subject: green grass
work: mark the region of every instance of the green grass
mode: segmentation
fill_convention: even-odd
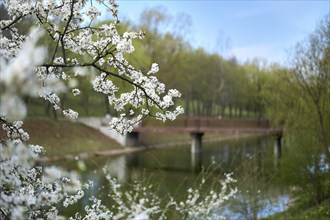
[[[74,122],[62,119],[60,119],[57,121],[46,118],[30,118],[25,121],[23,128],[29,133],[30,137],[29,143],[33,144],[37,144],[43,146],[46,151],[45,156],[54,157],[62,157],[69,154],[74,155],[78,155],[84,152],[91,152],[97,150],[104,150],[117,149],[122,147],[118,143],[94,129],[88,127],[79,123]]]
[[[64,104],[65,107],[73,109],[78,112],[80,117],[89,116],[104,116],[105,114],[105,108],[103,104],[102,103],[102,97],[95,96],[97,97],[92,98],[88,104],[88,115],[80,100],[75,97],[67,97]],[[47,105],[49,105],[49,109],[48,113],[53,116],[54,112],[52,105],[51,105],[46,101],[38,99],[30,99],[28,103],[27,102],[28,110],[28,116],[31,117],[46,117],[46,113]],[[57,117],[61,117],[61,113],[59,110],[57,113]]]

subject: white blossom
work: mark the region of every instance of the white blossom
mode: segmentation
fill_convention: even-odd
[[[63,114],[68,117],[72,119],[77,119],[78,117],[78,113],[75,111],[71,109],[65,109],[64,111],[63,109]]]
[[[86,12],[86,15],[90,17],[90,19],[94,20],[95,19],[99,16],[101,15],[101,11],[99,10],[95,7],[90,7],[86,10],[85,14]]]
[[[150,76],[150,74],[154,74],[158,72],[159,70],[158,64],[157,63],[153,63],[151,67],[151,69],[148,73]]]
[[[118,91],[118,88],[114,85],[112,81],[108,80],[105,73],[102,73],[102,74],[98,76],[93,80],[92,84],[95,91],[101,92],[105,94],[109,94],[109,95],[113,94]]]
[[[7,138],[12,141],[21,143],[21,141],[27,141],[29,138],[29,134],[22,129],[23,122],[21,121],[14,121],[13,123],[9,124],[4,124],[3,123],[2,128],[5,132],[6,130]],[[5,118],[0,118],[0,119],[5,120]]]
[[[81,93],[79,89],[76,88],[72,90],[73,95],[76,96],[80,95],[80,93]]]

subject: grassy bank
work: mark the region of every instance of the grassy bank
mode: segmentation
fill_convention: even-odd
[[[46,151],[45,156],[54,157],[54,156],[61,157],[69,154],[73,155],[77,155],[83,152],[91,152],[97,150],[104,150],[117,149],[122,147],[118,143],[94,129],[88,127],[79,123],[72,122],[67,120],[60,119],[56,121],[48,118],[31,118],[25,121],[23,128],[29,133],[30,137],[29,143],[33,144],[37,144],[43,146]]]

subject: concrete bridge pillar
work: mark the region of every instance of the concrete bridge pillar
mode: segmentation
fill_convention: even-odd
[[[279,161],[280,157],[281,159],[282,151],[282,135],[276,135],[276,137],[274,145],[274,163],[275,167],[279,167],[280,162]]]
[[[191,153],[193,154],[198,153],[200,153],[202,149],[202,136],[205,134],[202,132],[193,132],[191,133],[190,133],[192,137]]]
[[[131,132],[126,134],[125,137],[125,146],[131,147],[133,146],[137,146],[139,143],[140,134],[141,133],[134,131]]]

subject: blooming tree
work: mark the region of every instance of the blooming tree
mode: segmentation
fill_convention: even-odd
[[[127,32],[120,34],[117,30],[118,19],[117,15],[118,5],[113,1],[106,2],[102,0],[93,1],[89,0],[34,1],[12,0],[5,0],[10,19],[1,21],[0,25],[2,32],[8,30],[11,37],[1,37],[1,62],[3,66],[9,66],[3,70],[1,82],[5,90],[1,98],[6,105],[2,105],[1,114],[10,120],[23,119],[26,114],[26,108],[21,96],[38,96],[50,102],[56,110],[61,110],[64,115],[73,119],[78,117],[78,113],[71,109],[67,109],[62,105],[58,93],[66,91],[66,82],[76,77],[84,71],[92,72],[96,74],[92,82],[93,89],[108,96],[109,104],[114,106],[116,111],[121,112],[120,117],[112,119],[110,126],[122,133],[132,130],[133,126],[146,116],[150,115],[164,121],[167,119],[174,120],[178,115],[184,112],[180,106],[171,111],[169,107],[174,105],[173,98],[181,96],[177,90],[172,89],[165,93],[165,85],[159,81],[155,76],[159,69],[157,64],[152,64],[151,69],[146,72],[136,69],[125,58],[125,54],[134,52],[133,40],[143,38],[143,33]],[[29,36],[21,35],[15,26],[21,21],[30,18],[35,20],[35,29]],[[95,27],[96,20],[102,13],[95,5],[100,4],[113,14],[115,21]],[[48,52],[45,47],[34,48],[42,33],[51,41]],[[120,93],[119,86],[114,83],[115,77],[131,85],[131,91]],[[79,88],[75,88],[71,91],[75,96],[80,94]],[[129,109],[129,114],[124,113]]]
[[[77,112],[62,105],[58,94],[71,92],[73,96],[80,95],[79,87],[73,88],[70,92],[66,85],[86,71],[91,72],[95,75],[91,83],[94,90],[108,96],[109,104],[113,106],[120,116],[112,119],[109,126],[121,133],[132,131],[134,125],[147,116],[152,116],[163,121],[168,119],[173,120],[184,111],[181,107],[173,108],[174,103],[173,98],[180,97],[180,93],[176,89],[165,90],[165,85],[159,81],[155,75],[159,69],[157,64],[152,64],[151,69],[145,72],[137,69],[125,60],[125,55],[134,51],[133,40],[143,39],[144,33],[131,32],[119,33],[117,27],[119,21],[117,16],[118,6],[114,0],[49,0],[45,1],[31,0],[2,0],[9,14],[9,19],[0,21],[1,34],[0,45],[0,85],[1,91],[0,122],[7,135],[6,139],[1,140],[0,151],[0,219],[33,219],[38,218],[55,219],[60,216],[57,207],[62,206],[66,207],[75,203],[84,196],[84,189],[90,187],[93,183],[81,184],[77,174],[73,172],[69,173],[55,167],[38,167],[35,162],[44,149],[40,146],[25,144],[30,137],[22,128],[22,122],[28,111],[23,97],[40,97],[50,102],[56,110],[62,111],[63,115],[73,119],[79,117]],[[93,205],[85,208],[86,216],[77,213],[75,218],[111,219],[115,214],[101,204],[99,200],[93,199]],[[143,214],[148,216],[153,212],[159,212],[158,205],[147,208],[142,201],[124,207],[122,203],[118,209],[127,213],[131,212],[128,216],[132,217]],[[113,15],[115,21],[96,26],[95,22],[103,13],[98,6],[100,6]],[[28,35],[23,35],[17,27],[19,23],[30,18],[34,22]],[[129,84],[131,91],[122,92],[114,79],[119,79]],[[48,39],[49,45],[41,44],[44,38]],[[186,209],[188,202],[180,204]],[[114,182],[109,178],[110,185]],[[212,194],[212,199],[218,197]],[[171,201],[170,205],[176,204]]]

